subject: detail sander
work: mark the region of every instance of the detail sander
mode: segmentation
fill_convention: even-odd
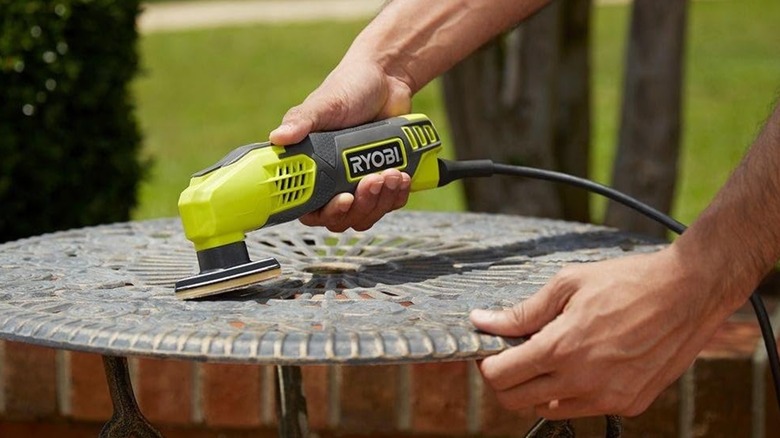
[[[338,193],[354,192],[358,183],[364,176],[394,167],[410,175],[412,192],[441,186],[450,181],[441,181],[438,155],[441,150],[440,136],[431,121],[423,114],[410,114],[337,131],[311,133],[302,142],[287,146],[274,145],[269,142],[245,145],[233,150],[215,164],[194,174],[189,185],[180,195],[178,206],[186,237],[193,242],[201,273],[175,282],[175,296],[181,299],[195,299],[244,288],[281,275],[280,265],[273,257],[251,262],[244,239],[247,232],[293,220],[322,207]]]

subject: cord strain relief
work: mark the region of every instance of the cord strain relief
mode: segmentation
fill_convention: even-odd
[[[439,187],[446,185],[453,181],[465,178],[478,177],[486,177],[494,175],[494,163],[490,160],[474,160],[458,161],[438,159],[439,171]]]

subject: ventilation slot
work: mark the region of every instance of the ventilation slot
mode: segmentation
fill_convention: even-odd
[[[272,213],[276,213],[303,203],[308,199],[311,194],[313,187],[314,163],[307,158],[298,158],[296,157],[279,163],[274,172],[275,176],[272,181],[274,192],[272,195],[272,203],[273,208]]]
[[[401,128],[409,141],[413,149],[415,150],[419,148],[419,144],[415,136],[412,132],[412,130],[408,127],[405,126]]]
[[[426,146],[429,142],[423,131],[423,130],[419,125],[415,125],[413,128],[418,140],[419,140],[422,146]]]
[[[435,131],[431,125],[427,125],[422,126],[427,136],[431,143],[436,142],[438,139]]]

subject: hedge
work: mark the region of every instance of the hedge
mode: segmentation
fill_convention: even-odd
[[[141,139],[129,87],[139,65],[136,47],[138,36],[135,23],[140,7],[138,0],[0,0],[0,197],[0,242],[55,230],[126,220],[137,199],[136,192],[145,167],[139,158]]]

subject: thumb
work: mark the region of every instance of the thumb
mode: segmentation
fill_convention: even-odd
[[[304,104],[292,108],[284,115],[281,125],[269,133],[269,140],[273,143],[279,145],[289,145],[297,143],[303,140],[318,124],[317,112],[307,110]]]
[[[475,309],[470,314],[470,319],[476,328],[485,332],[501,336],[510,336],[514,337],[528,335],[538,331],[557,316],[560,310],[555,306],[550,304],[542,290],[538,293],[508,309],[500,310],[493,310]]]

